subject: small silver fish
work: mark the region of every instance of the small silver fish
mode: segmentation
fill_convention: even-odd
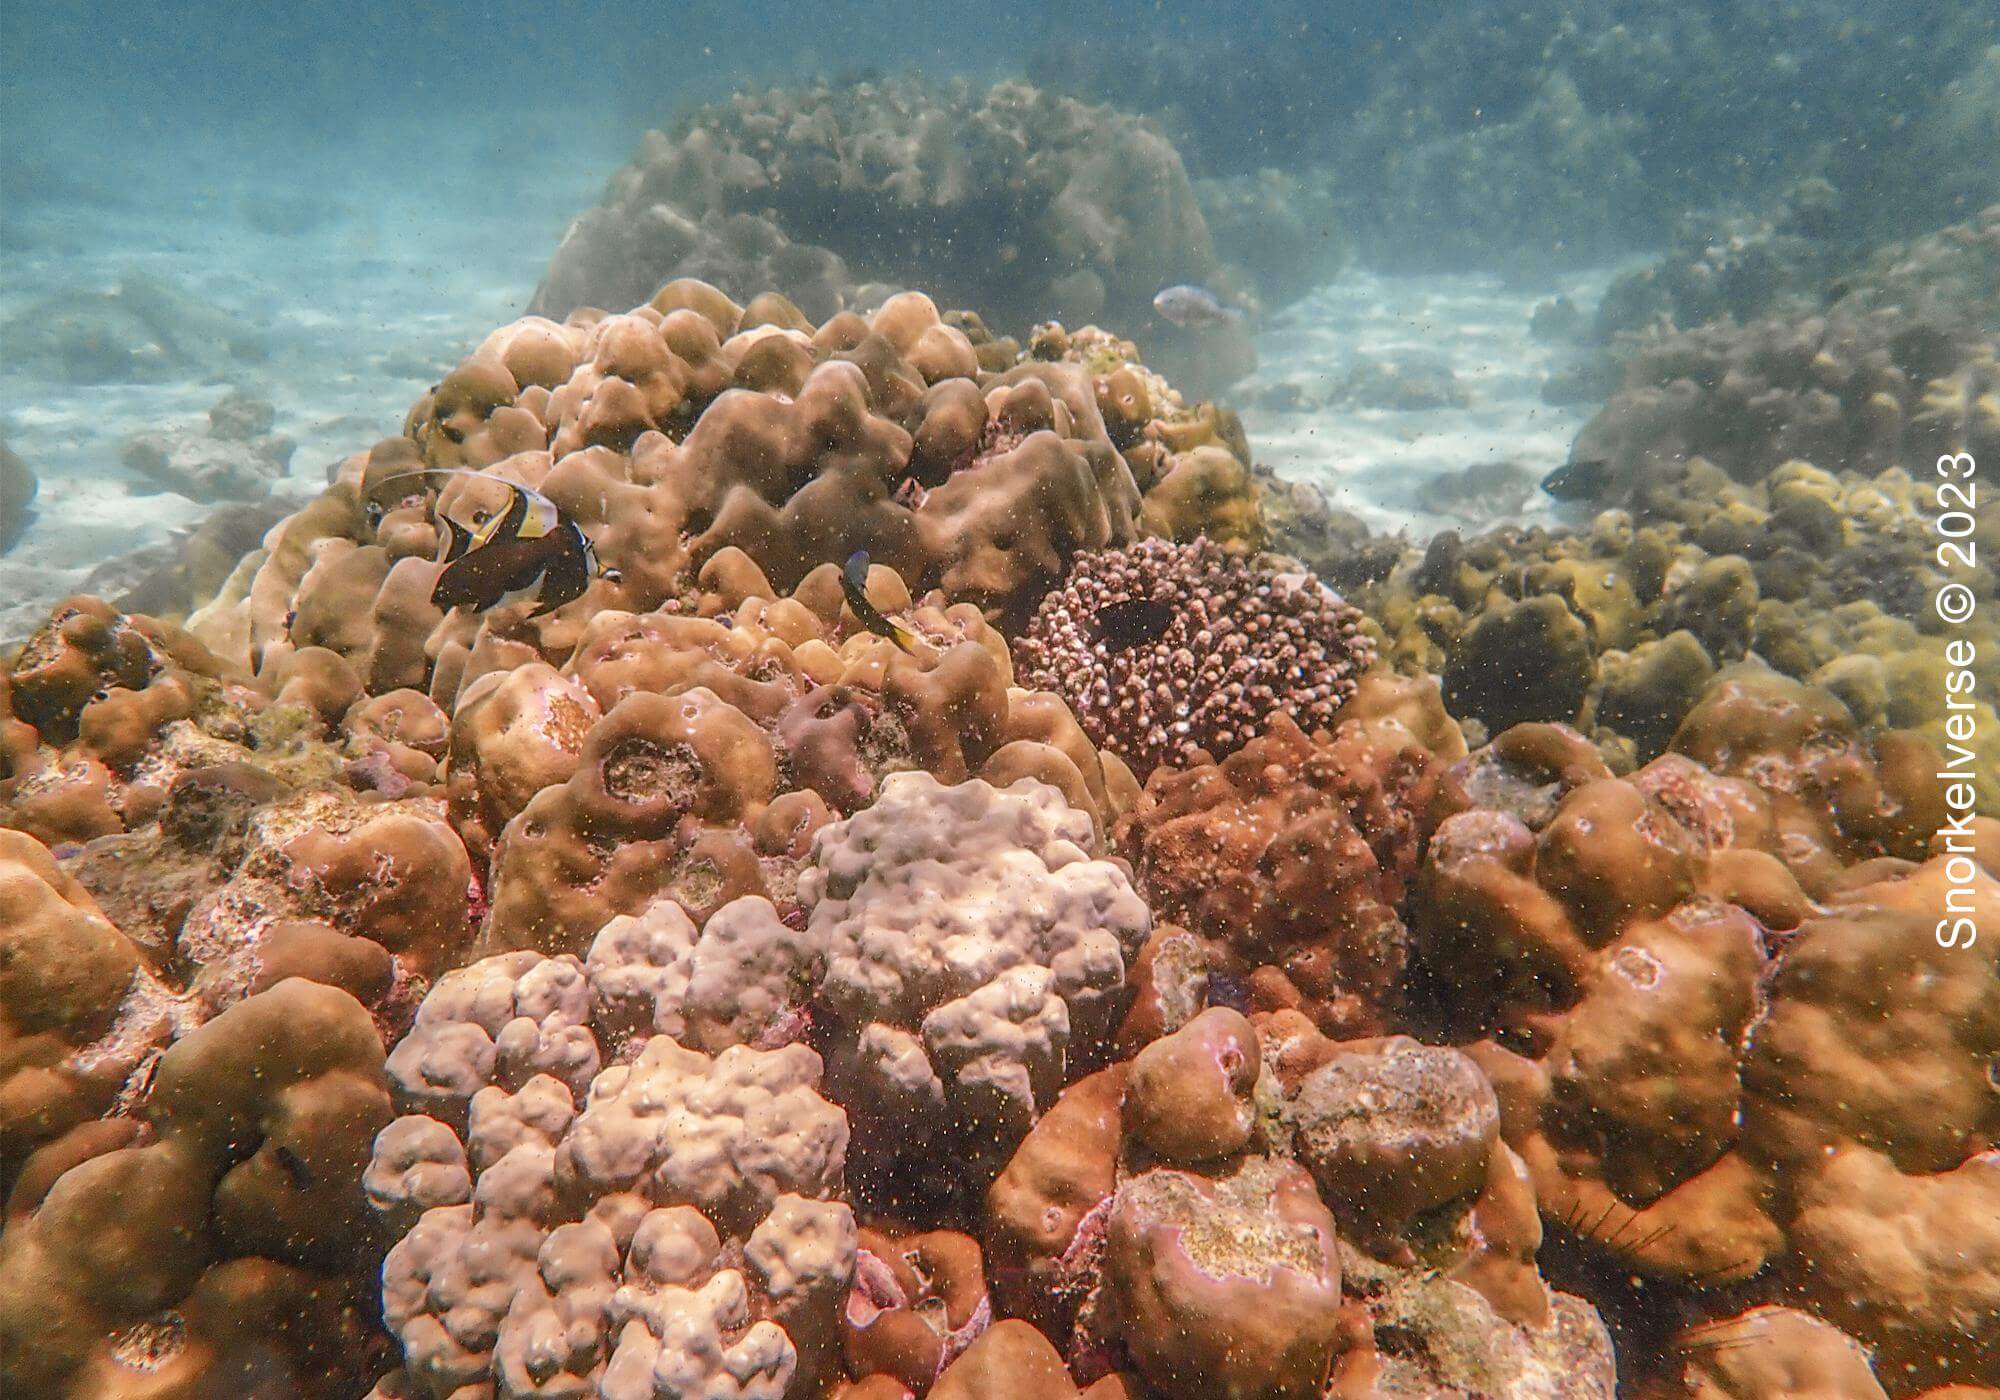
[[[1242,318],[1241,313],[1222,304],[1213,293],[1198,285],[1178,284],[1164,288],[1153,299],[1153,307],[1164,318],[1173,324],[1185,327],[1218,327],[1238,324]]]

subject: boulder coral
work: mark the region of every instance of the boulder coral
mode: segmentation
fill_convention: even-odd
[[[1964,1319],[1991,1313],[1992,1248],[1983,1231],[1955,1234],[1947,1267],[1932,1232],[1943,1211],[1983,1216],[1997,1121],[1989,1071],[2000,1033],[1990,950],[1943,948],[1932,935],[1948,899],[1944,857],[1921,860],[1929,830],[1877,829],[1857,843],[1826,821],[1839,787],[1876,812],[1876,774],[1852,746],[1785,733],[1797,700],[1741,726],[1725,741],[1699,712],[1676,743],[1725,771],[1671,753],[1624,779],[1611,778],[1578,735],[1545,725],[1512,730],[1453,775],[1471,805],[1439,826],[1425,857],[1422,958],[1460,1032],[1497,1031],[1470,1051],[1498,1090],[1503,1137],[1530,1167],[1544,1209],[1622,1270],[1702,1286],[1724,1281],[1807,1306],[1867,1344],[1889,1385],[1984,1377],[1992,1344]],[[1980,922],[2000,886],[1964,857]],[[1899,1256],[1930,1261],[1904,1270],[1874,1248],[1890,1220]],[[1823,762],[1850,775],[1815,792],[1808,772]],[[1792,829],[1800,811],[1818,813],[1811,828]]]
[[[1929,602],[1946,582],[1962,584],[1979,600],[2000,599],[2000,532],[1989,513],[1976,518],[1962,558],[1941,556],[1931,522],[1939,504],[1931,489],[1899,465],[1875,473],[1831,472],[1805,461],[1777,462],[1754,484],[1738,483],[1699,458],[1678,478],[1642,488],[1629,509],[1603,510],[1582,529],[1500,529],[1466,539],[1446,531],[1421,549],[1357,532],[1306,489],[1267,490],[1277,543],[1305,558],[1380,626],[1382,659],[1397,669],[1442,675],[1453,715],[1495,736],[1512,724],[1551,720],[1582,728],[1621,772],[1659,755],[1720,672],[1747,660],[1834,694],[1860,727],[1916,729],[1942,752],[1955,741],[1939,698],[1955,668]],[[1963,765],[1986,811],[2000,811],[2000,719],[1987,698],[2000,681],[2000,637],[1992,608],[1979,608],[1956,635],[1970,646],[1972,761]]]
[[[741,307],[711,287],[684,280],[627,314],[579,313],[564,325],[532,317],[499,330],[412,408],[405,433],[343,463],[325,494],[282,522],[193,626],[237,667],[260,674],[306,647],[336,652],[371,694],[409,687],[434,693],[456,677],[453,657],[491,652],[562,663],[591,614],[612,608],[645,613],[689,595],[702,568],[730,548],[746,552],[780,590],[794,588],[815,568],[864,549],[920,592],[935,586],[1000,618],[1024,616],[1078,551],[1131,541],[1152,498],[1167,529],[1238,536],[1254,485],[1226,435],[1125,361],[1025,357],[968,320],[977,342],[918,292],[896,296],[868,318],[842,312],[815,328],[789,302],[768,293]],[[548,617],[528,617],[530,604],[445,616],[431,602],[443,514],[474,521],[506,503],[506,490],[483,473],[541,490],[592,539],[602,565],[617,572]]]
[[[1117,827],[1117,845],[1133,862],[1140,887],[1158,914],[1183,926],[1200,942],[1212,996],[1263,1011],[1298,1009],[1329,1034],[1352,1036],[1386,1030],[1398,1017],[1410,941],[1401,914],[1419,863],[1443,763],[1463,755],[1463,740],[1438,703],[1435,687],[1377,675],[1365,678],[1330,734],[1308,736],[1286,715],[1278,715],[1268,732],[1221,761],[1155,770],[1142,801]]]
[[[366,1282],[383,1244],[360,1187],[370,1141],[392,1116],[378,1032],[365,1007],[342,990],[293,977],[187,1033],[160,1057],[142,1110],[81,1127],[30,1156],[15,1182],[0,1243],[0,1386],[19,1395],[120,1395],[143,1383],[159,1393],[228,1394],[261,1387],[309,1397],[353,1395],[372,1351],[373,1290]]]
[[[924,772],[893,774],[872,807],[822,830],[798,889],[808,934],[826,967],[815,998],[817,1036],[827,1048],[829,1085],[867,1136],[860,1171],[928,1160],[927,1173],[961,1171],[979,1188],[1072,1076],[1072,1043],[1081,1053],[1106,1041],[1132,998],[1127,969],[1150,930],[1151,916],[1121,866],[1094,856],[1099,844],[1089,818],[1048,785],[1023,779],[1001,790],[977,778],[948,787]]]
[[[816,320],[867,305],[871,287],[923,285],[1015,329],[1046,319],[1101,320],[1119,331],[1166,330],[1151,318],[1150,298],[1171,281],[1212,280],[1220,269],[1201,210],[1174,145],[1150,123],[1124,112],[1008,79],[987,87],[901,77],[847,84],[816,83],[748,92],[686,112],[664,132],[649,132],[632,162],[614,176],[600,205],[575,220],[554,257],[530,310],[559,318],[581,306],[627,304],[674,277],[702,276],[741,299],[773,286],[792,288],[805,313]]]
[[[1262,1397],[1456,1393],[1455,1388],[1524,1395],[1611,1395],[1613,1372],[1609,1340],[1589,1305],[1548,1289],[1533,1265],[1541,1233],[1526,1169],[1501,1141],[1493,1089],[1461,1052],[1423,1049],[1405,1039],[1332,1042],[1294,1011],[1247,1017],[1213,1006],[1130,1061],[1078,1081],[1030,1132],[989,1192],[987,1238],[996,1305],[1060,1342],[1078,1380],[1130,1368],[1159,1395]],[[1416,1140],[1437,1151],[1439,1165],[1414,1186],[1404,1181]],[[1417,1209],[1422,1224],[1388,1204],[1394,1198]]]
[[[909,653],[860,626],[844,603],[836,568],[823,566],[788,597],[778,597],[754,565],[734,549],[716,558],[697,581],[708,591],[688,610],[599,611],[586,624],[562,673],[536,659],[466,680],[452,726],[449,792],[466,843],[489,857],[487,945],[573,952],[613,915],[638,912],[664,892],[703,916],[738,895],[759,894],[790,907],[817,830],[874,801],[894,773],[922,770],[950,783],[978,775],[1004,784],[1026,776],[1053,784],[1101,830],[1129,801],[1134,784],[1116,758],[1100,757],[1060,699],[1015,686],[1006,646],[974,605],[915,601],[886,567],[872,570],[868,585],[879,608],[903,621],[919,640]]]

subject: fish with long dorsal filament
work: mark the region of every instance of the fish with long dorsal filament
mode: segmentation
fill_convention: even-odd
[[[447,533],[437,561],[443,566],[432,592],[432,603],[445,611],[460,607],[477,614],[508,603],[531,600],[538,604],[528,616],[538,618],[582,596],[594,578],[620,582],[619,570],[600,567],[590,538],[541,492],[502,478],[460,468],[443,468],[399,473],[382,479],[375,487],[397,479],[450,475],[461,475],[498,483],[510,493],[509,505],[472,529],[440,511],[437,517]]]

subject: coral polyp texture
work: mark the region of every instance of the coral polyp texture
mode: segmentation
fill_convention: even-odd
[[[1289,716],[1279,715],[1269,731],[1221,761],[1155,771],[1142,801],[1120,823],[1117,836],[1154,908],[1202,942],[1207,976],[1254,1010],[1297,1010],[1330,1035],[1378,1033],[1396,1022],[1409,949],[1401,911],[1417,869],[1444,764],[1464,754],[1463,738],[1437,701],[1435,688],[1377,676],[1364,680],[1347,716],[1328,734],[1308,737]]]
[[[1024,673],[1034,683],[1067,696],[1100,746],[1116,751],[1142,777],[1168,761],[1186,762],[1199,753],[1225,758],[1255,737],[1278,712],[1308,731],[1326,725],[1351,695],[1376,654],[1359,614],[1306,572],[1273,572],[1229,554],[1204,536],[1184,544],[1152,538],[1122,549],[1081,554],[1061,587],[1045,597],[1020,647]]]
[[[687,596],[701,568],[727,548],[744,550],[781,590],[861,549],[919,591],[937,586],[1000,617],[1026,614],[1081,550],[1129,542],[1146,526],[1189,536],[1211,529],[1239,543],[1257,528],[1246,450],[1221,416],[1193,408],[1109,341],[1095,361],[1029,354],[987,335],[975,318],[945,318],[923,294],[895,296],[869,318],[843,312],[816,327],[784,298],[765,293],[744,308],[705,284],[678,281],[628,314],[581,313],[564,325],[533,317],[500,329],[412,408],[405,434],[343,463],[325,494],[281,524],[196,628],[240,664],[259,671],[290,649],[318,646],[343,656],[371,692],[405,686],[434,690],[436,663],[489,637],[559,662],[590,615],[612,607],[642,613]],[[504,507],[508,488],[448,469],[488,474],[540,491],[590,539],[608,575],[551,616],[528,618],[532,603],[446,617],[432,601],[442,514],[466,523]]]
[[[430,993],[388,1067],[401,1115],[380,1132],[363,1181],[372,1207],[402,1235],[382,1264],[384,1320],[403,1345],[404,1366],[376,1387],[377,1396],[572,1394],[620,1397],[729,1395],[770,1399],[818,1393],[838,1361],[840,1311],[856,1264],[856,1222],[842,1195],[847,1116],[819,1095],[819,1057],[801,1044],[761,1050],[737,1041],[709,1056],[656,1027],[683,1017],[688,979],[674,976],[672,928],[646,938],[621,925],[605,930],[584,960],[522,952],[492,956],[445,976]]]
[[[924,772],[892,775],[874,806],[820,832],[798,890],[811,940],[826,969],[816,1000],[835,1093],[867,1128],[871,1146],[903,1158],[928,1154],[937,1165],[956,1161],[977,1178],[983,1159],[1006,1152],[1050,1104],[1070,1075],[1072,1041],[1081,1050],[1105,1042],[1131,1000],[1126,968],[1150,930],[1150,914],[1119,864],[1094,858],[1098,843],[1089,818],[1048,785],[1025,779],[1001,791],[978,779],[947,788]]]

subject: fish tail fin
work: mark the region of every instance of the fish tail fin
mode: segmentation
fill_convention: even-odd
[[[916,649],[917,637],[911,629],[893,620],[889,620],[891,639],[902,651],[913,656],[917,655]]]

